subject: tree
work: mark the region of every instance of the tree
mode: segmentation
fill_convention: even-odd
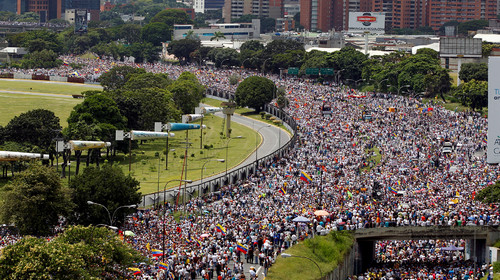
[[[118,89],[124,86],[132,74],[146,73],[145,69],[140,68],[136,68],[129,66],[117,66],[112,68],[107,72],[100,76],[99,81],[104,90],[107,91]]]
[[[487,81],[488,79],[488,65],[485,63],[464,63],[461,67],[459,74],[460,79],[465,82],[468,82],[474,79],[474,80],[479,81]]]
[[[5,132],[6,140],[21,143],[28,143],[39,147],[43,150],[48,151],[53,139],[62,128],[59,119],[53,112],[43,109],[36,109],[27,112],[15,117],[9,122],[5,128]]]
[[[40,29],[38,30],[30,31],[26,32],[25,36],[23,36],[23,41],[21,42],[21,46],[25,47],[30,53],[33,52],[46,50],[50,50],[57,54],[58,54],[62,51],[61,45],[57,37],[57,33],[50,31],[46,29]]]
[[[123,87],[123,89],[130,90],[135,90],[147,88],[157,88],[164,89],[168,87],[173,81],[168,77],[168,74],[164,73],[160,73],[156,74],[148,72],[146,73],[131,74],[129,79]]]
[[[487,20],[471,20],[473,21],[468,21],[459,23],[458,26],[458,33],[461,34],[467,35],[469,31],[476,31],[480,29],[485,29],[483,28],[488,27],[489,24]]]
[[[223,65],[228,66],[239,66],[239,55],[237,51],[233,49],[229,48],[214,48],[208,53],[208,57],[214,62],[217,67],[222,67]]]
[[[240,50],[241,52],[248,51],[257,51],[262,50],[264,49],[264,45],[260,42],[256,40],[250,40],[246,41],[241,45]]]
[[[152,44],[155,46],[161,46],[161,43],[164,42],[171,40],[171,30],[169,26],[165,23],[163,22],[151,22],[143,27],[141,31],[141,36],[144,41]]]
[[[58,224],[59,215],[66,215],[73,206],[70,200],[69,192],[62,186],[60,176],[53,168],[42,166],[35,164],[31,164],[27,170],[18,174],[8,186],[0,212],[3,222],[8,224],[14,223],[19,230],[21,234],[39,236],[46,236],[52,233],[52,227]]]
[[[418,49],[416,54],[426,55],[434,59],[439,59],[439,52],[436,51],[432,49],[428,48],[420,48],[422,49]]]
[[[459,96],[463,104],[469,107],[474,110],[480,110],[488,105],[488,82],[472,80],[468,82],[461,85],[457,90],[456,96]]]
[[[343,69],[342,78],[345,82],[348,79],[354,80],[358,80],[361,78],[363,63],[367,60],[367,56],[350,46],[343,48],[339,51],[329,54],[326,57],[329,66],[330,66],[337,70]]]
[[[277,90],[275,84],[269,79],[257,76],[251,76],[242,81],[239,85],[235,93],[235,99],[236,103],[240,106],[247,106],[253,108],[259,113],[263,108],[263,106],[271,101]]]
[[[263,33],[269,33],[274,31],[276,26],[276,20],[273,18],[266,17],[262,17],[260,18],[261,24],[261,28],[260,32]]]
[[[105,228],[75,226],[67,228],[65,232],[49,241],[41,238],[27,237],[14,244],[4,248],[0,257],[0,279],[7,279],[128,279],[132,278],[131,273],[125,269],[135,263],[143,260],[139,253],[128,245],[117,238],[115,233]]]
[[[73,222],[86,225],[91,224],[120,224],[124,221],[124,217],[135,210],[131,208],[123,208],[119,210],[114,217],[116,220],[110,221],[110,218],[106,210],[99,206],[93,205],[89,205],[87,201],[99,203],[107,207],[112,215],[119,206],[138,204],[141,202],[141,194],[139,190],[140,183],[134,178],[129,175],[124,175],[122,170],[117,166],[113,166],[108,163],[99,168],[91,166],[86,168],[81,175],[77,175],[70,183],[70,187],[73,191],[72,196],[72,201],[76,206],[73,214],[70,218]]]
[[[25,69],[44,68],[54,68],[60,66],[62,62],[58,57],[58,56],[54,51],[50,50],[43,50],[39,51],[36,51],[26,54],[20,62],[21,67]]]
[[[164,23],[170,28],[173,28],[174,23],[175,24],[191,24],[192,22],[189,16],[184,10],[178,9],[167,9],[160,12],[153,17],[150,22],[153,23],[159,22]]]
[[[489,185],[480,191],[478,193],[475,197],[475,200],[482,201],[483,203],[490,204],[495,204],[499,202],[500,202],[500,182],[497,181],[495,184]]]
[[[226,39],[225,35],[221,32],[220,31],[216,31],[215,33],[214,31],[214,36],[209,40],[212,41],[214,40],[219,41],[219,39]]]
[[[436,65],[435,68],[426,75],[424,79],[424,84],[426,84],[426,90],[431,96],[435,96],[439,94],[443,101],[445,101],[444,94],[450,91],[451,87],[452,79],[449,74],[449,70]]]
[[[117,39],[124,39],[128,44],[139,43],[142,35],[141,32],[141,26],[137,24],[125,24],[121,26],[120,26],[117,31],[115,35],[116,40]]]
[[[177,57],[180,61],[190,62],[191,58],[191,54],[195,51],[200,48],[201,44],[200,41],[191,39],[183,39],[179,40],[175,40],[170,43],[167,48],[168,53],[173,55]]]
[[[161,46],[156,46],[151,43],[147,42],[142,42],[144,43],[134,43],[126,48],[128,55],[132,56],[135,58],[135,62],[139,63],[146,62],[146,61],[151,63],[152,62],[158,61],[160,57],[159,54],[161,50]]]
[[[176,80],[173,84],[168,87],[168,89],[173,95],[173,99],[178,108],[182,111],[183,114],[190,114],[194,113],[194,108],[198,106],[202,98],[203,98],[202,91],[200,91],[200,84],[187,79],[182,79],[180,80]]]

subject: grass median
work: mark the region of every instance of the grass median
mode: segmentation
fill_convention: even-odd
[[[321,278],[320,272],[316,264],[321,268],[323,277],[335,269],[339,263],[343,260],[345,255],[351,250],[353,243],[353,237],[349,232],[345,231],[338,232],[334,231],[325,236],[318,236],[314,238],[303,241],[285,251],[286,253],[296,257],[285,258],[279,256],[275,263],[269,270],[266,280],[312,280]]]

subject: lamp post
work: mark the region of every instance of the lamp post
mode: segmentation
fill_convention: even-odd
[[[165,221],[166,211],[164,211],[163,218],[163,226],[162,239],[163,244],[162,248],[163,252],[162,257],[162,261],[164,261],[165,257]],[[192,183],[192,180],[174,179],[166,182],[163,193],[164,201],[165,199],[165,194],[168,183],[176,181],[190,183]],[[180,195],[180,192],[179,193]]]
[[[340,76],[341,72],[342,72],[346,69],[340,69],[342,70],[338,70],[335,75],[336,77],[337,86],[340,82]]]
[[[230,137],[226,143],[226,158],[225,156],[226,168],[225,175],[227,178],[228,164],[228,150],[229,142],[233,139],[239,139],[243,137],[241,136],[237,136],[232,138],[231,139]]]
[[[382,81],[378,82],[375,80],[371,79],[370,81],[374,81],[375,82],[377,86],[377,90],[380,90],[381,89],[380,86],[382,83],[389,80],[387,77],[386,79],[380,80]]]
[[[200,181],[201,181],[199,186],[198,193],[198,197],[202,196],[201,195],[201,187],[203,183],[203,173],[205,165],[206,164],[209,162],[213,161],[217,161],[222,163],[225,162],[225,159],[211,159],[203,163],[201,170],[201,177]]]
[[[360,81],[364,81],[364,79],[360,79],[356,80],[352,79],[346,79],[346,81],[353,81],[355,83],[355,87],[358,88],[358,84]]]
[[[303,256],[292,255],[287,253],[283,253],[282,252],[281,257],[286,258],[294,257],[299,258],[303,258],[307,259],[311,261],[316,265],[319,270],[320,274],[320,278],[322,277],[322,273],[321,269],[317,263],[313,260],[310,258]]]
[[[264,73],[265,69],[266,62],[273,57],[268,57],[270,58],[265,59],[263,64],[262,73]]]
[[[223,59],[220,65],[220,68],[223,68],[223,63],[228,60],[230,60],[230,58],[226,58],[228,59]]]
[[[398,95],[400,95],[400,93],[401,89],[411,87],[411,85],[404,85],[400,86],[390,85],[388,86],[392,86],[396,87]]]
[[[122,208],[134,208],[138,206],[136,204],[119,206],[119,207],[114,210],[112,215],[111,216],[110,212],[107,207],[99,203],[94,202],[90,201],[87,201],[87,204],[90,205],[97,205],[102,207],[107,211],[110,222],[109,226],[113,226],[113,223],[115,215],[118,210]]]
[[[255,160],[256,164],[256,169],[258,165],[258,150],[257,146],[259,131],[263,128],[269,127],[272,125],[268,125],[260,127],[257,131],[255,145],[255,152],[256,156]]]

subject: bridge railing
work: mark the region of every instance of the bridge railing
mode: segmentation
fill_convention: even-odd
[[[263,108],[265,112],[273,115],[282,120],[284,124],[292,133],[292,137],[277,150],[267,155],[262,156],[255,161],[246,165],[229,171],[214,178],[205,180],[201,183],[188,185],[184,191],[188,195],[193,196],[197,190],[198,195],[205,195],[211,192],[217,192],[225,185],[237,183],[238,181],[247,179],[252,174],[256,174],[260,166],[270,166],[274,160],[282,156],[295,147],[297,139],[297,124],[294,118],[287,113],[273,105],[267,105]],[[182,194],[177,192],[173,187],[165,192],[167,197],[163,197],[163,191],[146,195],[144,195],[141,203],[143,207],[154,204],[155,201],[154,196],[158,200],[168,201],[168,194],[172,199]],[[219,91],[213,88],[211,88],[206,90],[206,95],[214,96],[230,100],[234,98],[234,93],[227,91]]]

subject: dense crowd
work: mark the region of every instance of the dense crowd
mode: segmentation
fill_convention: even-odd
[[[153,265],[141,264],[139,277],[187,279],[245,279],[256,277],[257,271],[265,273],[278,254],[295,243],[316,234],[325,234],[333,230],[352,230],[371,227],[406,226],[432,226],[499,225],[498,205],[480,203],[473,199],[478,191],[498,180],[499,168],[487,165],[484,150],[486,146],[487,120],[476,112],[457,112],[445,110],[437,100],[426,104],[417,99],[383,94],[368,93],[359,96],[355,90],[333,84],[320,85],[306,79],[290,78],[283,79],[273,75],[264,75],[288,92],[290,106],[285,110],[298,122],[300,138],[297,149],[282,157],[262,164],[257,173],[244,181],[222,187],[220,192],[201,198],[195,198],[179,208],[187,216],[178,220],[174,219],[170,204],[158,209],[139,210],[128,220],[122,230],[132,230],[137,236],[127,239],[135,248],[153,260]],[[423,244],[417,241],[407,243],[378,243],[377,265],[357,279],[439,279],[448,278],[465,279],[470,276],[471,262],[461,255],[437,250],[436,243]],[[95,81],[100,75],[116,65],[128,65],[143,68],[147,71],[167,73],[174,79],[184,71],[190,71],[197,75],[201,83],[219,90],[235,91],[236,86],[229,83],[230,75],[263,75],[239,70],[201,69],[195,66],[175,66],[164,64],[134,64],[105,59],[85,60],[67,55],[63,60],[87,65],[77,72],[88,81]],[[27,71],[32,73],[64,76],[74,72],[68,65],[52,70],[36,69]],[[443,153],[444,142],[453,143],[452,153]],[[244,263],[253,263],[262,270],[245,270]],[[310,222],[298,223],[292,220],[300,215]],[[327,215],[317,216],[313,213],[319,209],[327,211]],[[322,108],[331,107],[331,114],[323,114]],[[478,266],[481,272],[486,266]]]

